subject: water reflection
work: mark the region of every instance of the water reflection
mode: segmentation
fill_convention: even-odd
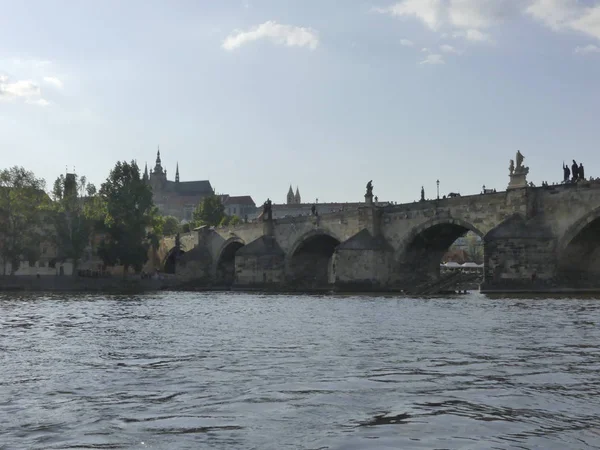
[[[224,448],[288,449],[481,448],[600,449],[600,382],[597,376],[600,365],[600,304],[592,299],[490,299],[477,295],[448,299],[406,299],[345,296],[337,297],[225,294],[166,294],[130,297],[0,296],[0,418],[3,424],[2,444],[9,448]]]

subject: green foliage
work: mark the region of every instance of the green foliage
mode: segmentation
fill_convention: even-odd
[[[219,224],[219,226],[234,226],[239,224],[243,221],[236,215],[230,216],[224,215]]]
[[[221,227],[228,226],[230,222],[230,216],[224,215],[219,223],[220,228]]]
[[[193,214],[194,227],[196,227],[204,225],[213,226],[219,225],[225,216],[224,207],[218,196],[212,195],[204,198],[197,207]]]
[[[176,234],[181,231],[180,220],[173,216],[164,216],[163,218],[164,222],[163,223],[162,232],[164,236],[172,236]]]
[[[191,228],[190,223],[186,223],[182,225],[181,233],[187,233],[191,231]]]
[[[483,263],[483,244],[480,238],[473,232],[469,232],[466,236],[467,246],[466,252],[470,261],[480,264]]]
[[[133,160],[131,163],[123,162],[118,162],[101,188],[100,195],[105,204],[106,212],[104,219],[104,230],[106,235],[98,250],[99,255],[105,264],[112,265],[122,264],[126,274],[129,267],[134,267],[136,271],[140,271],[147,258],[147,252],[152,240],[156,240],[161,224],[157,218],[157,211],[153,204],[151,188],[142,180],[139,168]]]
[[[54,201],[48,210],[48,220],[53,226],[48,235],[49,239],[55,244],[58,250],[58,259],[63,261],[71,258],[75,267],[90,243],[90,239],[95,227],[104,214],[105,208],[99,197],[95,195],[96,189],[92,184],[87,183],[86,178],[75,175],[62,175],[54,181],[52,193]],[[93,196],[84,197],[86,193]]]
[[[45,183],[43,179],[37,177],[30,171],[17,166],[0,171],[0,234],[2,238],[0,245],[0,255],[4,261],[11,262],[13,272],[18,269],[22,257],[26,257],[30,262],[39,259],[40,246],[43,236],[43,227],[44,211],[50,200],[44,191]]]

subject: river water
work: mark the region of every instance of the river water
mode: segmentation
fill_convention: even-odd
[[[600,448],[600,299],[490,299],[478,294],[448,299],[418,299],[387,297],[254,295],[225,293],[163,293],[139,296],[0,296],[0,449],[56,449],[79,448],[120,449],[582,449]]]

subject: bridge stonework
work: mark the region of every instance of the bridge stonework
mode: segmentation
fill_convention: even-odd
[[[381,207],[366,204],[357,209],[316,216],[295,217],[223,228],[201,228],[180,238],[183,255],[178,258],[176,273],[181,282],[199,285],[231,285],[245,287],[317,288],[334,287],[343,290],[406,290],[439,278],[441,258],[455,240],[470,231],[482,236],[484,244],[484,291],[539,290],[591,285],[600,278],[600,184],[584,182],[578,184],[515,189],[504,192],[427,201]],[[161,244],[163,261],[173,254],[174,237]]]

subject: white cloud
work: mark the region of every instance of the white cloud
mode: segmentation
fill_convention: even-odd
[[[430,52],[429,48],[423,48],[422,47],[421,52],[428,53]]]
[[[262,39],[267,39],[277,44],[292,47],[307,47],[312,50],[318,47],[319,41],[318,35],[316,31],[310,28],[300,27],[290,25],[280,24],[274,21],[268,21],[247,31],[243,31],[237,30],[226,38],[222,44],[222,48],[229,51],[235,50],[245,44]]]
[[[40,90],[39,86],[30,80],[20,80],[12,82],[9,82],[8,77],[4,76],[0,81],[0,96],[17,97],[29,97],[36,96],[40,95]]]
[[[574,52],[577,54],[583,54],[600,53],[600,47],[596,45],[590,44],[589,45],[582,47],[579,46],[575,48]]]
[[[44,78],[43,76],[43,81],[48,84],[51,85],[56,88],[61,89],[63,88],[63,82],[59,79],[56,77],[49,76],[45,76]]]
[[[575,31],[600,40],[600,4],[590,6],[586,6],[583,2],[575,0],[532,0],[532,2],[526,10],[528,14],[545,25],[556,31],[560,31],[564,30]]]
[[[405,39],[401,39],[400,42],[401,45],[404,46],[409,47],[413,47],[414,45],[414,44],[411,40]]]
[[[432,30],[437,30],[443,26],[448,26],[460,29],[474,29],[487,28],[517,14],[524,0],[401,0],[386,8],[376,8],[375,11],[398,17],[413,17],[419,19]]]
[[[600,0],[397,0],[391,6],[374,9],[378,12],[401,18],[412,18],[420,21],[428,28],[438,33],[443,37],[449,35],[475,43],[493,42],[489,33],[490,29],[510,19],[525,15],[553,30],[575,32],[600,41]]]
[[[443,52],[447,53],[460,54],[463,52],[450,45],[446,44],[440,46],[440,50]]]
[[[491,42],[491,36],[488,34],[480,31],[476,29],[467,29],[469,30],[455,32],[452,37],[459,38],[463,38],[469,41],[474,42]]]
[[[433,30],[437,30],[443,23],[443,18],[444,0],[403,0],[385,8],[376,8],[375,11],[399,17],[414,17],[420,20]]]
[[[41,98],[41,91],[39,85],[31,80],[22,80],[12,81],[5,75],[0,75],[0,100],[10,101],[19,100],[23,100],[27,103],[40,105],[47,107],[48,103],[45,99]]]
[[[424,65],[436,65],[445,64],[445,62],[442,55],[440,54],[429,54],[424,60],[419,63],[419,64]]]
[[[46,100],[42,98],[37,98],[39,99],[31,100],[26,100],[26,103],[40,106],[45,107],[49,105],[50,103]]]
[[[448,7],[448,15],[449,21],[454,27],[465,29],[477,29],[488,28],[498,24],[509,18],[515,17],[519,14],[519,10],[525,2],[524,0],[449,0]]]
[[[574,19],[577,15],[577,0],[533,0],[530,5],[526,8],[526,12],[536,19],[553,29],[557,30],[565,26],[569,21]]]

